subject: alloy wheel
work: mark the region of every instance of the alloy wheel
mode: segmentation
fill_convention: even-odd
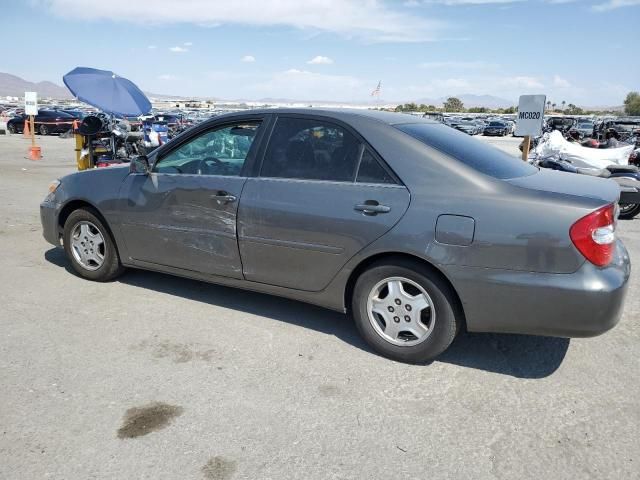
[[[75,225],[71,234],[71,250],[75,260],[85,269],[90,271],[94,271],[98,269],[104,264],[105,256],[105,243],[104,236],[94,224],[88,221],[81,221]]]
[[[369,320],[377,334],[389,343],[399,346],[413,346],[423,342],[432,334],[435,325],[436,315],[433,301],[424,288],[414,281],[403,277],[389,277],[378,282],[370,291],[367,301],[367,312]]]

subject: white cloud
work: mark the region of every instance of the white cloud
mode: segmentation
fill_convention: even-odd
[[[253,55],[246,55],[242,57],[241,58],[241,62],[250,63],[257,61]]]
[[[175,80],[179,78],[174,75],[170,74],[162,74],[157,77],[160,80],[168,81]]]
[[[319,55],[306,62],[308,64],[333,64],[334,62],[331,58],[324,56]]]
[[[152,50],[157,48],[157,46],[155,45],[149,45],[147,48]]]
[[[571,83],[567,80],[557,75],[554,75],[553,80],[553,86],[560,88],[568,88],[572,87]]]
[[[595,11],[608,11],[624,7],[636,6],[640,5],[640,0],[607,0],[606,2],[600,3],[593,6],[592,9]]]
[[[183,45],[188,47],[193,45],[193,43],[191,42],[184,42]]]
[[[372,42],[413,42],[432,41],[442,37],[442,31],[449,27],[448,23],[411,14],[399,4],[374,0],[269,0],[235,0],[231,2],[217,2],[213,9],[209,0],[182,0],[178,6],[174,0],[154,0],[152,9],[144,2],[125,0],[112,0],[108,2],[97,2],[93,0],[36,0],[59,17],[87,20],[107,20],[145,24],[185,24],[206,25],[235,24],[255,26],[285,26],[319,32],[328,32]]]
[[[182,53],[190,51],[186,48],[179,46],[174,46],[169,48],[170,51],[176,53]]]

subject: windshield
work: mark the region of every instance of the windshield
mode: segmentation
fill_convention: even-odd
[[[500,122],[490,122],[489,126],[496,127],[500,127],[504,126],[504,123]]]
[[[425,144],[463,163],[481,173],[499,179],[508,179],[530,175],[538,171],[535,167],[488,144],[472,138],[465,134],[445,126],[433,124],[402,124],[395,127]]]
[[[578,128],[585,129],[591,129],[593,128],[593,124],[587,123],[582,123],[578,125]]]

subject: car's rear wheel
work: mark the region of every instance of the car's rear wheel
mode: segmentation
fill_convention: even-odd
[[[461,315],[456,310],[455,296],[448,284],[439,277],[417,263],[402,260],[397,262],[376,264],[364,272],[358,279],[354,288],[352,302],[352,312],[359,331],[370,346],[386,357],[409,363],[420,363],[430,360],[441,353],[450,345],[461,325]]]
[[[48,135],[49,131],[48,127],[46,125],[42,124],[41,124],[38,129],[39,133],[44,136],[44,135]]]
[[[640,212],[640,204],[628,204],[620,203],[619,206],[620,207],[619,218],[624,220],[628,220],[632,219],[637,216]]]
[[[13,134],[17,133],[16,132],[16,128],[13,124],[9,124],[8,123],[7,128],[8,133]]]
[[[109,231],[100,219],[89,209],[79,209],[72,212],[67,219],[64,226],[63,241],[65,252],[75,271],[82,277],[90,280],[103,282],[112,280],[121,274],[123,270],[115,244]]]

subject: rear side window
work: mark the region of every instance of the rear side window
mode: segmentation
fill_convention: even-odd
[[[277,121],[270,139],[259,176],[266,177],[353,182],[360,151],[360,143],[354,135],[339,126],[322,120],[280,117]]]
[[[537,169],[531,165],[492,146],[449,127],[441,125],[429,124],[403,124],[395,127],[419,140],[425,144],[452,157],[483,174],[499,179],[507,179],[525,176],[535,173]]]
[[[392,176],[387,171],[378,161],[368,149],[365,149],[360,164],[356,181],[360,183],[391,184],[395,184],[396,182]]]

